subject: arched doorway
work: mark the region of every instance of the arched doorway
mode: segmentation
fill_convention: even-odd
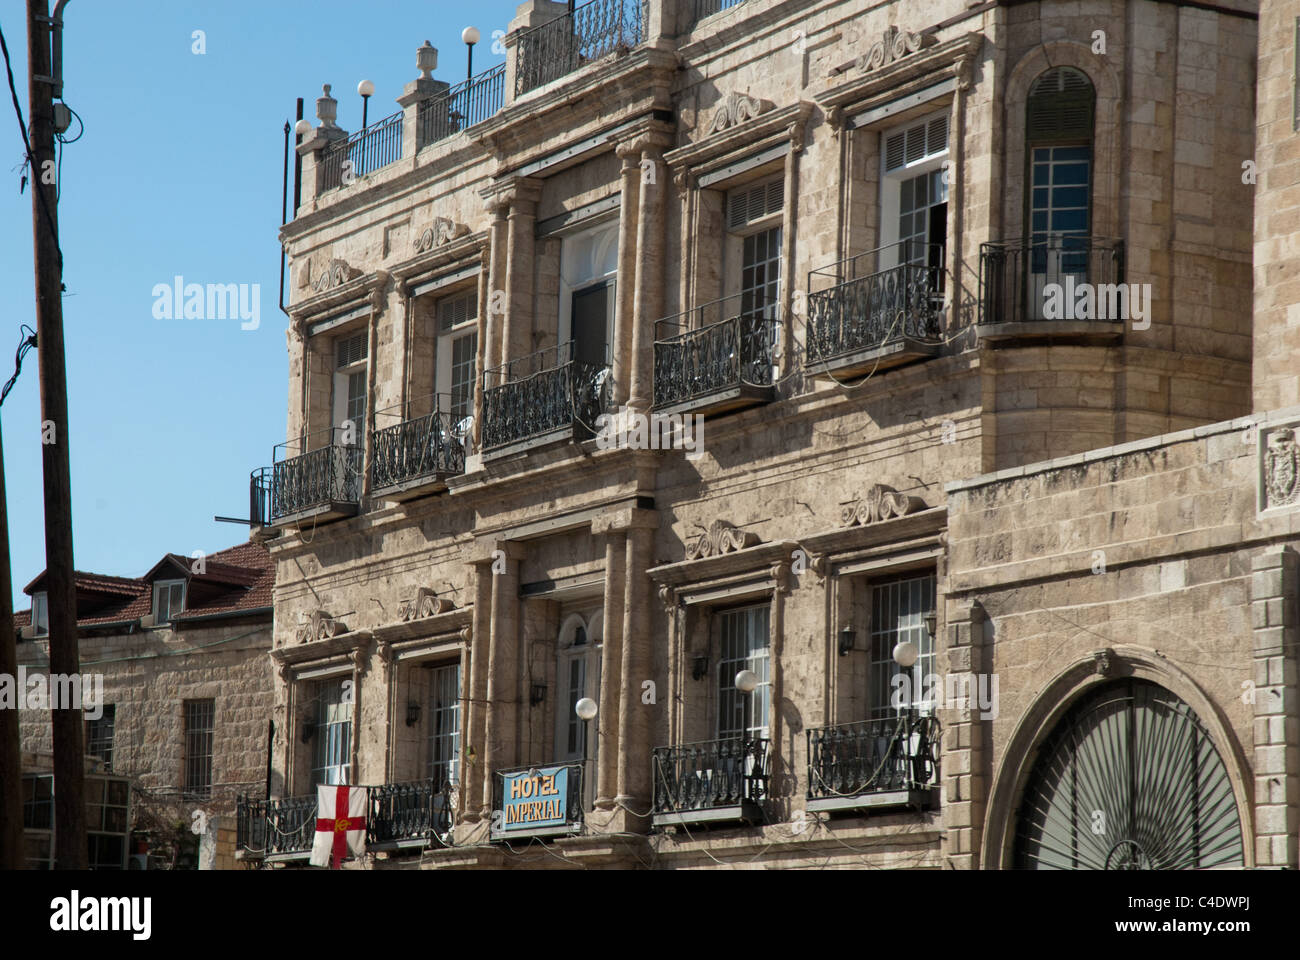
[[[1042,745],[1026,783],[1014,822],[1013,865],[1025,869],[1194,869],[1243,866],[1242,834],[1236,799],[1227,770],[1202,721],[1187,703],[1156,683],[1137,677],[1092,686],[1060,719]]]

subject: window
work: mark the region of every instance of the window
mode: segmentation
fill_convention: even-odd
[[[612,341],[618,258],[618,223],[615,219],[564,237],[561,246],[560,344],[573,340],[574,359],[599,366],[609,363],[609,345]]]
[[[445,784],[455,785],[459,781],[460,715],[460,665],[457,663],[433,668],[431,681],[432,695],[429,716],[429,726],[431,775],[434,791],[441,791]]]
[[[115,705],[103,705],[102,714],[98,719],[87,720],[87,753],[102,760],[108,770],[112,770],[113,752],[113,741],[115,722]]]
[[[315,686],[316,706],[315,747],[312,785],[336,785],[350,783],[350,767],[352,712],[351,679],[345,691],[343,679],[319,681]]]
[[[38,637],[48,636],[49,631],[48,612],[48,601],[46,592],[33,593],[32,608],[32,624],[34,629],[33,634]]]
[[[87,808],[88,862],[90,869],[122,870],[126,868],[129,788],[127,781],[98,778],[86,778],[85,791]]]
[[[353,426],[352,438],[360,437],[365,427],[367,388],[368,333],[364,331],[353,335],[336,339],[336,371],[334,381],[334,423],[336,427],[343,427],[349,421]]]
[[[575,713],[576,702],[585,697],[598,698],[600,659],[597,643],[590,633],[587,620],[576,614],[567,617],[561,628],[558,646],[557,683],[560,693],[556,703],[557,759],[561,761],[579,761],[588,759],[588,722],[581,720]]]
[[[945,254],[948,211],[947,159],[948,155],[948,114],[941,113],[882,134],[883,173],[881,179],[881,209],[880,250],[877,269],[882,271],[905,263],[923,265],[932,270],[932,289],[940,289]]]
[[[455,424],[473,414],[478,339],[477,324],[477,291],[471,291],[442,299],[437,306],[437,393],[446,395],[451,422]]]
[[[771,690],[769,644],[769,605],[765,604],[721,612],[716,616],[716,626],[720,634],[720,654],[718,670],[719,690],[717,728],[717,739],[741,738],[742,732],[749,738],[767,738]],[[742,694],[735,686],[735,676],[744,669],[752,670],[760,681],[752,694]]]
[[[184,715],[185,768],[184,792],[187,797],[194,799],[208,799],[211,795],[213,764],[214,720],[215,704],[213,699],[188,700],[183,703]]]
[[[935,577],[933,573],[878,582],[871,586],[871,719],[893,716],[899,707],[912,707],[930,713],[934,705],[935,646],[923,618],[935,610]],[[893,658],[894,646],[908,640],[917,646],[919,655],[913,666],[905,672]],[[904,673],[908,682],[895,681],[895,677]]]
[[[154,625],[159,626],[169,623],[174,616],[181,613],[184,608],[185,580],[169,580],[156,583],[154,587]]]
[[[736,315],[756,319],[775,319],[780,290],[782,247],[782,228],[780,222],[784,202],[783,181],[779,179],[731,191],[727,198],[726,219],[729,234],[726,253],[727,265],[727,298],[739,300],[725,305],[724,318]]]

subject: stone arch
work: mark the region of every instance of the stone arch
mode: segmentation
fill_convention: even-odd
[[[1036,696],[1015,727],[993,781],[984,820],[981,863],[990,870],[1012,867],[1016,812],[1040,750],[1067,711],[1096,686],[1120,678],[1139,678],[1157,684],[1184,701],[1203,723],[1226,768],[1235,801],[1242,834],[1242,855],[1245,868],[1254,867],[1252,773],[1241,747],[1221,711],[1189,674],[1147,648],[1124,645],[1094,652],[1069,664]],[[1103,674],[1097,666],[1103,656],[1109,659],[1109,669]]]

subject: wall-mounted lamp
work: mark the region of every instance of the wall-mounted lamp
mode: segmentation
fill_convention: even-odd
[[[709,661],[707,656],[698,656],[693,659],[692,672],[692,680],[699,681],[704,679],[708,676]]]
[[[529,700],[530,706],[535,707],[543,703],[545,699],[546,687],[544,684],[532,684],[530,688],[530,693]]]
[[[853,650],[856,639],[856,633],[851,624],[847,624],[839,631],[838,650],[839,656],[846,656]]]
[[[421,709],[420,703],[416,701],[408,701],[405,720],[406,726],[411,727],[417,724],[419,720]]]
[[[937,617],[935,612],[932,611],[923,617],[923,621],[929,636],[933,639],[936,634]]]

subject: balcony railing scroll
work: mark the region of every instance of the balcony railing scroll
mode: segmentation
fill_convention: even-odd
[[[653,749],[653,815],[685,813],[737,807],[749,803],[756,804],[768,796],[770,787],[769,739],[729,738]]]
[[[348,178],[345,174],[345,164],[351,163],[348,169],[352,176],[364,176],[400,159],[402,150],[403,112],[398,112],[363,129],[347,139],[325,148],[322,159],[321,190],[328,190],[340,186]]]
[[[426,415],[401,419],[402,414],[390,410],[376,411],[376,428],[372,435],[371,488],[375,490],[387,489],[427,477],[458,475],[464,472],[467,446],[470,442],[471,423],[469,416],[453,420],[451,395],[440,394],[425,402],[432,402],[435,408]]]
[[[1067,234],[1039,234],[1029,238],[982,243],[980,253],[980,298],[982,323],[1042,322],[1046,325],[1061,319],[1128,319],[1114,314],[1111,300],[1118,300],[1116,285],[1123,284],[1125,272],[1124,240]],[[1082,284],[1091,284],[1096,294],[1097,315],[1090,317],[1073,317],[1074,290]],[[1061,306],[1069,305],[1062,315],[1052,316],[1047,306],[1054,295]]]
[[[681,314],[660,319],[655,325],[654,362],[654,406],[661,407],[744,386],[769,388],[773,383],[773,367],[780,326],[778,301],[760,294],[748,293],[703,304]]]
[[[922,790],[938,785],[938,720],[910,710],[893,717],[806,730],[809,759],[807,797],[811,800],[858,797],[873,793]]]
[[[595,434],[597,418],[610,409],[612,387],[607,349],[601,361],[594,354],[581,351],[573,340],[559,346],[545,349],[484,372],[482,447],[486,451],[571,428],[576,438]]]
[[[947,283],[944,245],[904,241],[861,254],[809,273],[808,318],[805,347],[807,364],[821,363],[862,351],[879,349],[905,339],[937,344],[941,342]]]
[[[503,63],[452,86],[444,95],[428,100],[420,105],[417,118],[417,147],[421,148],[467,129],[491,117],[501,109],[504,101],[505,67]]]
[[[236,805],[236,848],[258,857],[308,853],[311,849],[315,836],[317,813],[317,798],[313,796],[290,797],[268,800],[239,796]]]
[[[516,54],[515,97],[565,76],[611,53],[629,51],[644,40],[648,0],[591,0],[578,6],[572,11],[520,34],[517,41]]]
[[[355,431],[332,428],[298,440],[276,445],[270,474],[269,489],[271,522],[300,513],[338,503],[357,504],[361,487],[362,446],[352,441]]]

